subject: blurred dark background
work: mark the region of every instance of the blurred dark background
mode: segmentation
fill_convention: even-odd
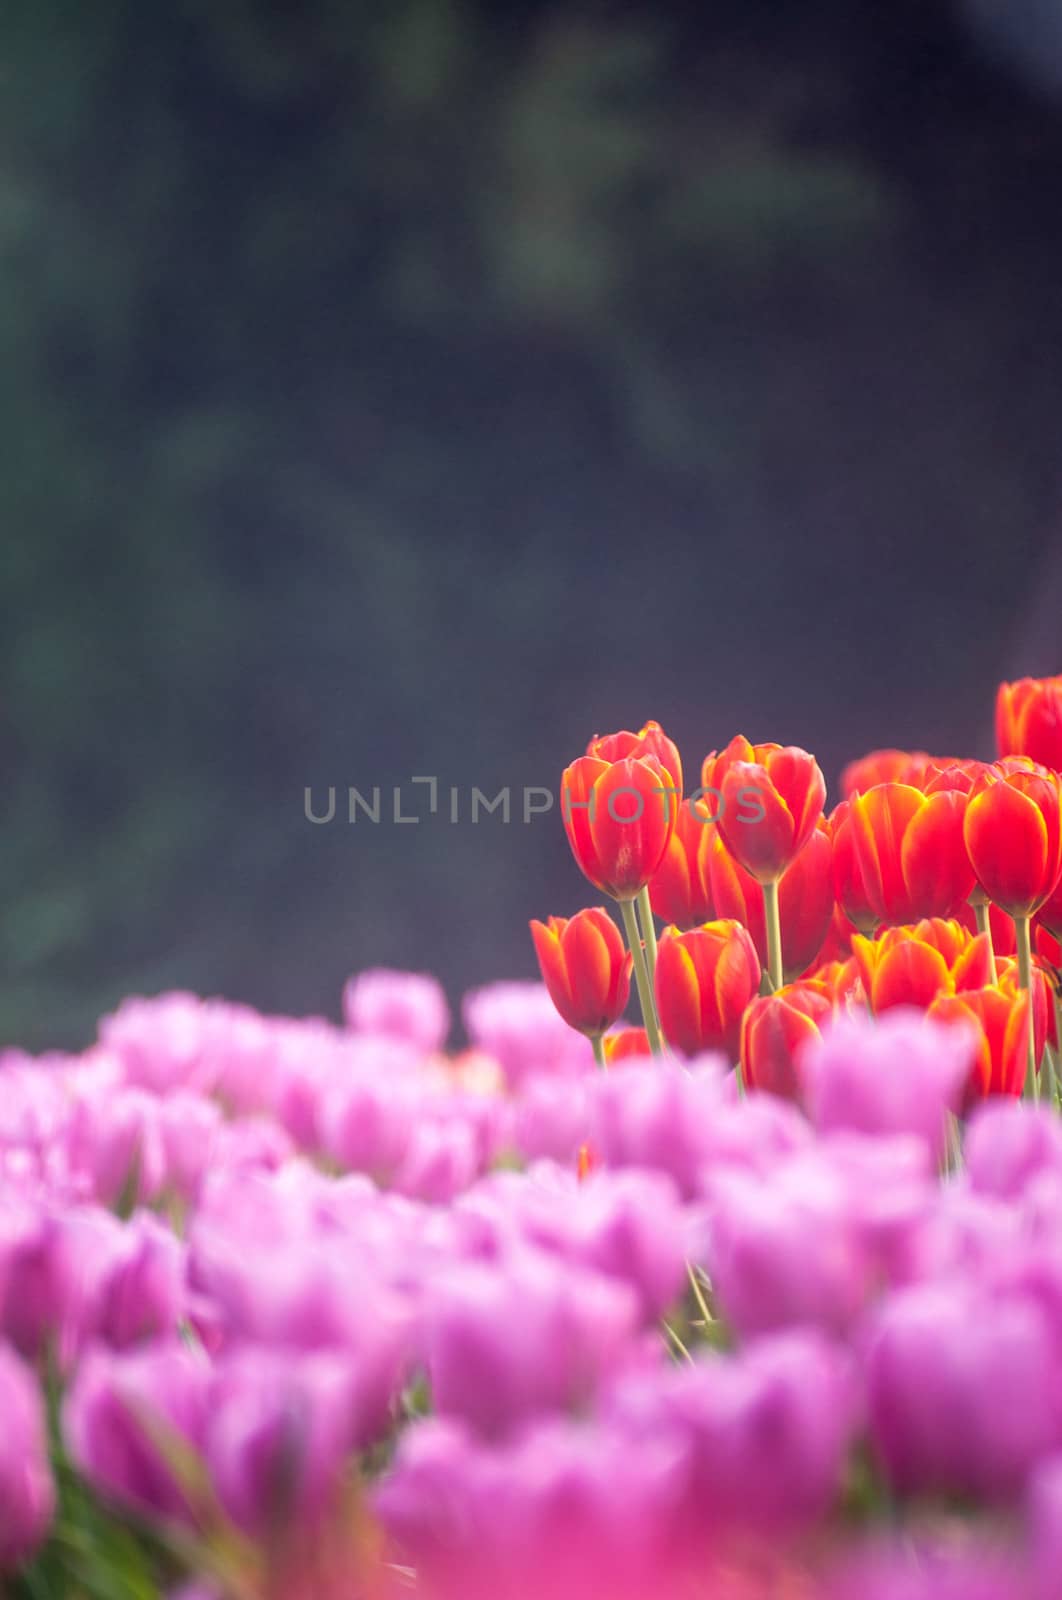
[[[468,821],[470,790],[552,784],[590,734],[659,717],[695,763],[736,731],[815,749],[833,782],[845,758],[883,742],[990,754],[992,695],[1000,675],[1062,669],[1062,4],[1041,0],[634,3],[304,0],[5,0],[0,25],[0,493],[2,497],[0,1034],[31,1045],[88,1040],[96,1015],[126,992],[181,984],[279,1009],[335,1011],[344,976],[374,962],[435,968],[451,989],[534,970],[526,919],[587,902],[557,818]],[[387,822],[389,790],[418,774],[461,790],[462,821]],[[379,785],[385,821],[346,823],[345,788]],[[337,820],[316,828],[304,818],[304,788],[321,804],[337,785]]]

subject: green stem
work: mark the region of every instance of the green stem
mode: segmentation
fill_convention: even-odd
[[[606,1062],[603,1045],[603,1034],[593,1034],[591,1038],[594,1060],[598,1068],[602,1070],[606,1070]]]
[[[655,1054],[662,1054],[662,1042],[656,1015],[652,988],[640,935],[633,900],[624,900],[619,902],[628,944],[632,954],[634,971],[641,1009],[651,1052]]]
[[[998,982],[997,972],[990,920],[988,901],[980,898],[973,902],[974,915],[978,934],[986,934],[988,939],[990,983],[994,985]]]
[[[1029,1100],[1037,1100],[1039,1096],[1039,1086],[1036,1068],[1035,1032],[1033,1010],[1030,921],[1028,916],[1023,917],[1015,916],[1014,920],[1016,935],[1019,981],[1028,998],[1028,1045],[1027,1068],[1024,1096]]]
[[[647,886],[643,886],[637,897],[637,907],[640,925],[643,935],[649,976],[655,983],[655,974],[657,955],[657,941],[654,916],[652,910]]]
[[[768,973],[772,991],[781,988],[784,980],[783,971],[781,934],[777,880],[762,885],[764,903],[768,958]]]

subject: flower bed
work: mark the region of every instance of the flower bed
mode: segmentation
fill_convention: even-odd
[[[1000,762],[989,766],[886,751],[848,770],[841,804],[826,817],[821,776],[809,754],[739,741],[704,762],[702,794],[685,799],[679,754],[656,726],[598,741],[568,769],[565,823],[577,862],[618,907],[628,943],[604,906],[532,926],[544,984],[494,984],[464,999],[467,1048],[452,1052],[446,998],[430,976],[372,971],[347,985],[342,1022],[263,1016],[243,1006],[181,994],[124,1001],[83,1055],[0,1060],[0,1559],[12,1596],[263,1600],[440,1600],[825,1596],[832,1600],[1054,1600],[1062,1566],[1062,1132],[1057,1108],[1059,875],[1062,681],[1002,688]],[[642,1027],[624,1027],[632,981],[643,1005]]]

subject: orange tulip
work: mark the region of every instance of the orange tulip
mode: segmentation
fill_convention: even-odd
[[[938,995],[983,987],[992,981],[991,957],[987,935],[972,936],[956,921],[929,918],[912,927],[886,928],[875,941],[857,935],[853,940],[853,954],[858,965],[864,989],[875,1015],[900,1004],[928,1008]]]
[[[633,900],[654,875],[664,856],[675,825],[677,786],[671,774],[652,756],[625,759],[611,763],[594,757],[580,757],[563,772],[561,787],[562,816],[569,843],[578,865],[591,883],[617,900]]]
[[[612,763],[630,758],[639,759],[654,757],[663,769],[670,774],[679,797],[682,791],[683,777],[681,758],[677,747],[656,721],[649,721],[636,733],[623,730],[606,736],[596,735],[588,742],[586,755]]]
[[[709,865],[712,854],[723,849],[715,825],[710,819],[711,805],[702,800],[687,800],[680,805],[673,833],[662,861],[649,885],[649,894],[652,911],[665,922],[686,931],[714,918],[715,912],[709,874]]]
[[[1062,771],[1062,676],[1040,679],[1027,678],[1011,683],[1001,683],[998,690],[996,708],[996,728],[997,748],[1000,756],[1023,755],[1056,771]]]
[[[966,810],[963,838],[979,884],[989,899],[1013,917],[1027,918],[1049,899],[1062,871],[1062,792],[1058,778],[1047,770],[1009,759],[985,770],[974,785]]]
[[[1020,1097],[1025,1083],[1030,1012],[1029,996],[1023,991],[1011,992],[998,985],[937,997],[927,1011],[930,1018],[974,1026],[979,1039],[978,1054],[967,1089],[967,1103],[989,1096],[999,1095]]]
[[[716,920],[692,931],[666,930],[659,947],[655,979],[658,1016],[665,1039],[677,1050],[691,1056],[707,1050],[723,1050],[732,1061],[737,1055],[742,1014],[759,987],[761,971],[755,948],[747,931],[735,920]]]
[[[833,889],[836,902],[847,922],[859,932],[870,935],[879,923],[878,914],[870,902],[856,855],[850,801],[842,801],[834,809],[827,821],[833,848],[832,871]]]
[[[807,1044],[821,1038],[821,1026],[834,1010],[833,1000],[825,986],[814,982],[799,982],[784,987],[772,994],[754,999],[745,1013],[741,1031],[741,1060],[744,1082],[749,1087],[793,1100],[801,1098],[803,1087],[800,1070],[800,1055]]]
[[[788,983],[796,979],[817,959],[826,938],[834,908],[832,876],[832,845],[824,823],[820,824],[778,881],[778,893],[784,977]],[[768,962],[764,905],[761,886],[721,845],[709,855],[710,885],[717,915],[742,922],[751,935],[762,967]]]
[[[744,869],[761,884],[776,883],[810,838],[822,814],[825,796],[825,781],[814,757],[802,749],[768,744],[754,746],[738,735],[721,754],[712,753],[705,761],[702,772],[703,786],[719,796],[718,825],[726,848]]]
[[[570,1027],[590,1037],[600,1036],[624,1013],[629,996],[632,955],[625,950],[620,932],[603,907],[583,909],[569,919],[550,917],[547,924],[532,920],[530,927],[543,979],[557,1012]]]
[[[842,797],[845,801],[884,783],[903,783],[920,789],[927,773],[936,763],[935,758],[922,751],[907,751],[889,748],[873,751],[847,765],[842,771],[840,783]]]
[[[893,925],[914,922],[925,917],[952,917],[967,899],[975,882],[963,838],[963,819],[968,801],[959,791],[943,790],[928,797],[910,785],[885,783],[851,800],[849,816],[856,859],[868,902],[881,921]]]

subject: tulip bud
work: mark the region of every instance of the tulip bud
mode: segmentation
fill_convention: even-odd
[[[36,1379],[8,1347],[0,1343],[0,1416],[4,1420],[0,1442],[0,1569],[12,1568],[31,1554],[43,1538],[54,1514],[55,1495],[48,1457],[48,1443],[41,1392]]]
[[[884,783],[900,783],[922,789],[928,772],[938,763],[927,752],[887,748],[873,751],[847,765],[842,771],[840,783],[841,795],[846,801]]]
[[[689,1056],[720,1049],[733,1061],[737,1057],[742,1013],[759,988],[761,967],[748,931],[734,920],[718,920],[686,933],[667,929],[660,945],[656,970],[656,995],[661,1027],[669,1044]]]
[[[926,919],[912,927],[887,928],[873,941],[858,935],[853,939],[853,951],[871,1009],[877,1014],[898,1006],[928,1007],[937,995],[982,987],[992,981],[991,954],[987,935],[972,936],[958,921]]]
[[[603,907],[583,909],[569,919],[550,917],[547,924],[532,920],[530,927],[542,976],[554,1006],[568,1026],[590,1037],[600,1036],[620,1018],[628,1003],[632,957],[625,949],[619,930]]]
[[[549,1072],[570,1078],[592,1068],[591,1046],[567,1027],[558,1014],[544,984],[503,980],[469,992],[464,998],[461,1015],[472,1046],[497,1062],[510,1089],[539,1072]]]
[[[209,1414],[210,1366],[200,1353],[175,1340],[155,1342],[136,1351],[114,1354],[98,1346],[82,1361],[63,1406],[63,1433],[75,1465],[93,1487],[106,1496],[141,1513],[167,1521],[195,1522],[198,1509],[196,1492],[182,1468],[190,1451],[200,1450]]]
[[[1043,679],[1026,678],[1012,683],[1004,682],[999,685],[996,707],[996,732],[998,753],[1002,757],[1013,755],[1025,756],[1057,772],[1062,770],[1062,675]]]
[[[239,1528],[259,1538],[283,1526],[286,1536],[315,1531],[329,1512],[337,1507],[346,1461],[360,1440],[351,1361],[337,1352],[283,1353],[250,1347],[226,1358],[215,1371],[204,1451],[209,1474],[223,1508]]]
[[[564,1410],[589,1400],[600,1382],[624,1360],[641,1319],[634,1292],[613,1278],[556,1260],[542,1252],[525,1251],[506,1261],[453,1267],[430,1291],[427,1308],[427,1360],[436,1410],[441,1417],[457,1417],[486,1437],[516,1433],[522,1424],[539,1413]]]
[[[880,921],[893,925],[914,922],[923,917],[952,917],[968,898],[974,882],[963,839],[963,820],[967,798],[957,791],[942,791],[928,797],[909,785],[882,784],[851,801],[850,816],[855,853],[867,899]]]
[[[344,1016],[349,1028],[359,1032],[387,1034],[409,1042],[429,1054],[443,1047],[450,1029],[450,1012],[442,986],[432,975],[377,968],[364,971],[351,978],[344,987],[342,1000]]]
[[[976,1030],[977,1054],[966,1089],[967,1104],[981,1098],[997,1095],[1020,1096],[1025,1082],[1030,1021],[1030,998],[1025,992],[1007,993],[1002,986],[988,986],[951,995],[939,995],[927,1009],[929,1019],[972,1027]]]
[[[652,1054],[647,1032],[644,1028],[634,1027],[626,1027],[620,1030],[606,1034],[602,1042],[606,1065],[611,1066],[625,1061],[651,1058]]]
[[[653,755],[642,759],[629,758],[610,763],[593,757],[580,757],[563,772],[561,786],[562,817],[569,843],[579,868],[594,886],[618,900],[632,900],[651,880],[662,861],[673,832],[679,796],[675,779]]]
[[[605,736],[595,735],[588,743],[586,755],[612,763],[632,758],[637,759],[654,758],[673,780],[678,798],[682,795],[683,775],[681,758],[677,747],[656,721],[648,721],[637,734],[624,730]]]
[[[751,1089],[766,1091],[791,1100],[801,1100],[803,1087],[800,1065],[801,1054],[809,1043],[821,1037],[821,1026],[833,1010],[833,1002],[824,988],[812,982],[792,983],[770,995],[754,998],[744,1014],[741,1032],[741,1062],[745,1084]]]
[[[1055,1335],[1048,1312],[1031,1296],[993,1297],[990,1315],[985,1315],[984,1291],[973,1284],[918,1284],[894,1294],[884,1305],[869,1336],[864,1368],[871,1435],[891,1485],[902,1492],[929,1492],[1009,1500],[1021,1491],[1030,1468],[1059,1445]],[[1005,1402],[998,1391],[1002,1374],[1006,1383]]]
[[[115,1242],[113,1263],[106,1272],[96,1294],[96,1334],[115,1347],[125,1347],[152,1337],[174,1334],[185,1303],[185,1264],[183,1247],[174,1234],[151,1214],[143,1211],[132,1217]]]
[[[719,829],[728,852],[761,884],[776,882],[806,844],[822,814],[825,795],[825,780],[813,756],[798,748],[766,744],[754,746],[738,735],[720,755],[710,754],[703,766],[704,787],[720,794]]]
[[[808,1051],[803,1064],[806,1108],[819,1133],[852,1132],[880,1137],[907,1135],[920,1139],[934,1163],[944,1152],[948,1112],[959,1110],[973,1062],[977,1036],[973,1026],[963,1029],[932,1022],[910,1010],[894,1009],[878,1022],[860,1015],[838,1016]]]
[[[1030,917],[1051,896],[1062,870],[1062,797],[1059,780],[1053,773],[1009,760],[985,770],[971,791],[964,823],[965,842],[976,877],[988,898],[1014,918]]]

